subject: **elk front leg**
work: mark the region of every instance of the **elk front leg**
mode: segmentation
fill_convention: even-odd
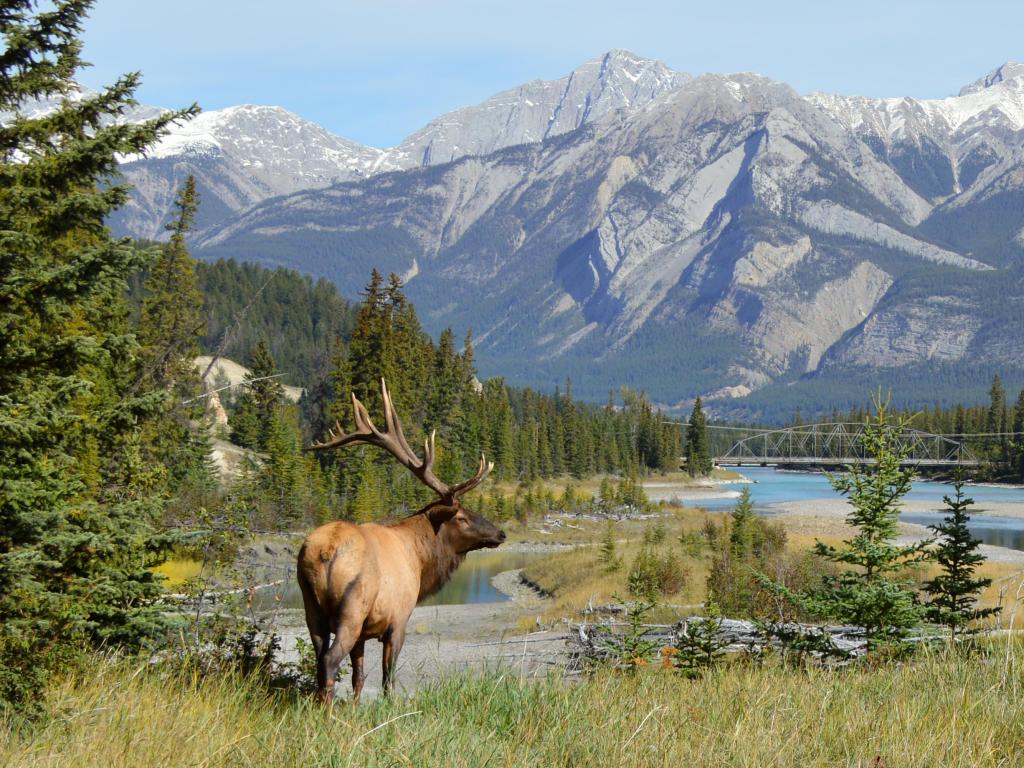
[[[360,640],[355,643],[350,654],[350,659],[352,668],[353,704],[358,704],[365,679],[363,666],[365,641]]]
[[[383,691],[386,696],[391,692],[396,663],[404,643],[405,633],[405,624],[401,626],[394,626],[388,630],[383,639],[383,658],[382,662],[383,678]]]

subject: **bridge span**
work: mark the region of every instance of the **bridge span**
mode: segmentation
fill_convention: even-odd
[[[822,423],[762,431],[737,441],[726,453],[713,459],[716,465],[725,466],[760,465],[774,464],[839,466],[874,463],[874,459],[867,455],[863,443],[864,424],[850,423]],[[897,435],[897,448],[906,454],[902,464],[926,467],[963,466],[976,466],[980,463],[966,448],[962,442],[944,436],[913,429],[903,429]]]

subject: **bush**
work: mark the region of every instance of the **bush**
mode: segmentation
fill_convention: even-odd
[[[727,644],[720,636],[722,622],[721,613],[712,595],[705,603],[705,616],[701,618],[692,618],[684,622],[672,648],[673,653],[665,655],[671,658],[672,665],[686,677],[695,678],[717,664]]]
[[[785,534],[780,528],[756,517],[750,521],[752,535],[747,538],[750,548],[737,547],[732,537],[720,534],[707,581],[708,592],[715,595],[723,612],[730,617],[762,617],[775,614],[776,603],[769,599],[771,593],[761,587],[757,578],[759,573],[777,574],[786,570]]]
[[[639,552],[631,565],[627,578],[627,585],[629,593],[640,600],[655,600],[660,594],[660,586],[658,576],[658,565],[657,560],[645,545]]]
[[[669,548],[663,557],[658,558],[656,570],[659,589],[662,594],[667,595],[678,593],[684,588],[689,578],[689,572],[681,563],[674,550]]]
[[[628,573],[627,583],[630,594],[638,598],[653,600],[663,595],[676,594],[686,585],[688,573],[673,549],[669,547],[663,554],[652,550],[645,544],[635,558]]]

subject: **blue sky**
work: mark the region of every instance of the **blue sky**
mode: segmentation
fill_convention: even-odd
[[[822,90],[859,95],[943,97],[1007,60],[1024,60],[1024,2],[996,0],[969,2],[902,0],[850,2],[747,1],[663,2],[632,0],[573,2],[542,1],[398,0],[293,0],[289,3],[245,0],[98,0],[85,32],[85,58],[94,64],[81,79],[94,88],[129,70],[143,71],[142,102],[177,107],[196,101],[207,110],[242,103],[281,105],[347,138],[377,146],[389,146],[442,112],[482,100],[495,92],[535,78],[555,78],[610,48],[624,48],[690,73],[754,71],[788,82],[800,92]]]

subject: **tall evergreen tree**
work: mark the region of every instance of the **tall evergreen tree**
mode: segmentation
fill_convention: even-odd
[[[125,186],[111,183],[120,156],[138,154],[154,143],[170,123],[193,112],[169,113],[141,125],[115,121],[132,104],[138,75],[127,75],[96,95],[71,100],[82,47],[79,36],[90,1],[49,2],[43,12],[30,0],[8,0],[0,10],[4,48],[0,63],[0,225],[0,702],[24,702],[41,693],[43,678],[80,648],[103,643],[139,645],[163,631],[164,621],[153,602],[160,588],[149,568],[162,548],[154,526],[159,507],[146,467],[139,463],[139,423],[162,411],[164,393],[129,394],[127,378],[136,371],[139,355],[123,300],[129,275],[153,256],[111,239],[103,220],[128,199]],[[45,115],[21,113],[29,101],[60,98],[59,106]]]
[[[1024,389],[1022,389],[1018,396],[1014,409],[1013,424],[1012,428],[1014,433],[1014,469],[1018,480],[1024,479]]]
[[[168,395],[165,417],[151,421],[146,430],[147,443],[157,459],[175,482],[211,487],[214,480],[209,461],[211,448],[204,425],[204,400],[199,397],[203,387],[193,361],[200,351],[199,341],[204,331],[203,298],[185,239],[193,224],[198,205],[194,178],[189,175],[176,200],[176,215],[167,228],[171,234],[170,241],[161,251],[144,284],[144,296],[139,324],[142,359],[137,385],[166,391]]]
[[[688,422],[686,438],[686,449],[687,471],[692,476],[700,476],[709,474],[713,468],[713,463],[707,434],[706,419],[703,409],[701,398],[697,396]]]
[[[374,413],[381,406],[379,390],[381,377],[388,373],[385,367],[391,340],[391,326],[382,275],[374,269],[356,320],[348,352],[347,363],[348,368],[347,377],[353,393]],[[392,386],[397,390],[397,382],[392,382]]]
[[[1004,431],[1003,427],[1005,416],[1005,392],[1000,377],[997,372],[993,377],[990,389],[990,402],[984,430],[990,434],[986,442],[994,457],[998,457],[1001,445],[1001,439],[995,434]]]
[[[968,510],[974,499],[963,497],[963,480],[958,478],[954,486],[954,497],[945,496],[944,500],[948,513],[942,523],[929,526],[939,537],[934,555],[942,570],[940,574],[924,584],[923,589],[931,598],[926,607],[928,620],[949,627],[952,639],[965,632],[970,623],[995,614],[1000,608],[977,608],[979,592],[992,584],[992,579],[975,577],[976,567],[986,559],[977,551],[981,541],[974,538],[968,528],[970,517]]]
[[[244,378],[243,389],[236,412],[232,420],[232,438],[235,443],[244,447],[261,450],[266,448],[275,411],[282,401],[283,389],[274,377],[278,374],[275,363],[266,340],[261,340],[254,351],[252,367]]]
[[[838,547],[819,542],[814,547],[815,554],[827,561],[850,568],[838,575],[826,577],[814,598],[818,611],[842,622],[863,627],[871,651],[886,643],[899,643],[909,629],[921,623],[922,611],[914,591],[898,574],[911,563],[925,559],[924,547],[931,542],[902,546],[895,544],[901,500],[911,490],[914,468],[903,465],[910,448],[900,445],[899,436],[907,426],[906,420],[889,421],[886,403],[878,398],[875,417],[864,425],[863,439],[866,453],[875,463],[848,467],[846,474],[831,478],[833,488],[848,499],[851,509],[845,520],[856,534]]]
[[[754,554],[755,531],[756,521],[749,487],[744,487],[738,500],[731,514],[732,522],[730,533],[730,548],[734,557],[747,562]]]
[[[175,204],[176,215],[167,228],[171,234],[170,239],[150,273],[144,287],[146,295],[143,301],[139,330],[145,361],[145,381],[152,381],[157,387],[183,386],[183,382],[196,382],[192,361],[199,352],[199,341],[204,332],[203,301],[197,278],[185,239],[193,224],[198,205],[194,177],[190,175],[177,196]]]

